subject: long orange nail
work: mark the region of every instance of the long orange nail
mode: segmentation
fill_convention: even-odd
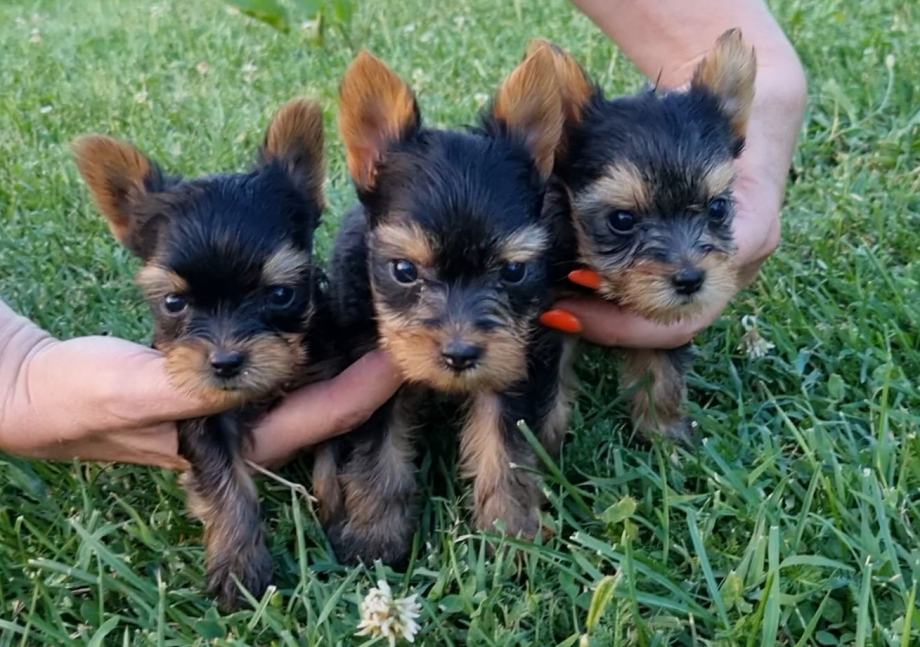
[[[545,326],[568,333],[576,334],[582,332],[582,325],[579,319],[569,312],[561,309],[553,309],[547,311],[540,315],[539,321]]]
[[[568,279],[575,284],[588,288],[596,290],[600,288],[602,281],[601,277],[596,271],[585,268],[572,270],[568,275]]]

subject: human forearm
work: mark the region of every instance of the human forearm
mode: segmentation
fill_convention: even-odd
[[[54,341],[52,337],[28,320],[18,315],[0,299],[0,449],[15,451],[27,443],[27,437],[32,433],[19,418],[23,400],[30,400],[32,396],[29,389],[27,373],[28,367],[35,355]]]
[[[572,0],[575,4],[598,25],[649,78],[657,80],[663,88],[677,87],[689,81],[694,67],[726,29],[741,28],[745,41],[755,48],[758,58],[758,84],[769,79],[775,70],[788,81],[799,83],[798,87],[789,87],[789,92],[798,93],[804,86],[804,78],[788,79],[789,66],[801,68],[793,48],[762,0],[654,0],[646,2],[631,0]]]

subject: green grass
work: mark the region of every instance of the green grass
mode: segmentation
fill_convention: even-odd
[[[382,576],[399,592],[419,592],[423,608],[421,645],[577,645],[586,631],[591,645],[920,645],[920,398],[917,393],[920,370],[920,131],[920,12],[908,3],[885,0],[785,0],[772,3],[811,75],[811,106],[788,194],[782,249],[766,264],[762,279],[736,301],[701,339],[691,392],[702,441],[694,452],[634,443],[616,390],[613,354],[591,351],[578,368],[585,386],[558,469],[548,470],[546,516],[557,532],[545,545],[509,544],[492,558],[487,546],[503,541],[472,532],[455,466],[445,458],[429,459],[422,469],[439,483],[425,499],[417,558],[406,575],[380,568],[348,569],[336,565],[306,498],[275,481],[262,481],[277,568],[278,593],[236,614],[221,617],[200,591],[202,560],[198,526],[187,518],[175,474],[139,467],[52,464],[0,458],[0,645],[115,644],[356,645],[357,600]],[[455,125],[470,122],[480,101],[518,60],[529,37],[545,34],[572,50],[610,91],[636,88],[640,78],[612,45],[566,3],[471,0],[442,4],[416,0],[362,2],[347,35],[331,34],[319,49],[299,29],[285,35],[209,2],[6,1],[0,14],[0,295],[59,336],[106,332],[144,341],[150,323],[131,280],[136,263],[111,240],[77,176],[67,143],[79,133],[102,131],[130,138],[174,171],[191,173],[245,168],[271,112],[291,95],[313,94],[327,105],[331,207],[320,241],[324,249],[352,195],[333,125],[336,84],[355,46],[368,46],[415,85],[429,123]],[[737,349],[749,313],[775,348],[766,358],[752,361]]]

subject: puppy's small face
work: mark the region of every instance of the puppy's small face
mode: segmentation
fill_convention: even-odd
[[[734,205],[731,191],[734,159],[740,154],[752,98],[755,64],[752,51],[744,46],[737,32],[728,32],[696,70],[690,90],[659,95],[653,92],[607,101],[578,74],[568,75],[567,82],[576,86],[566,94],[583,102],[571,109],[565,159],[558,171],[568,189],[581,261],[598,271],[602,278],[601,294],[653,319],[667,324],[694,315],[735,288],[736,270],[732,261],[734,250],[732,227]]]
[[[349,155],[349,166],[370,222],[369,267],[381,344],[391,353],[409,379],[448,392],[469,392],[481,389],[503,389],[526,376],[527,346],[547,288],[549,233],[541,218],[543,195],[562,125],[561,106],[552,81],[552,58],[545,52],[528,58],[503,84],[480,132],[466,133],[422,129],[412,91],[392,72],[374,57],[363,53],[354,62],[343,80],[341,126]],[[541,65],[547,66],[542,77],[537,72]]]
[[[633,123],[619,123],[631,135],[609,152],[590,179],[572,189],[571,202],[580,260],[598,271],[602,278],[601,294],[631,308],[651,319],[667,323],[691,316],[734,287],[732,227],[733,205],[730,188],[733,178],[731,149],[728,141],[702,142],[686,121],[679,132],[662,133],[652,121],[637,120]],[[664,119],[673,118],[667,113],[683,111],[675,102],[650,96],[640,98],[637,103],[651,104],[639,109],[647,118],[653,114]]]
[[[370,243],[370,269],[381,341],[399,362],[409,378],[445,391],[471,391],[482,388],[502,389],[523,378],[526,371],[526,348],[546,290],[546,249],[549,241],[545,229],[520,213],[520,219],[510,218],[508,212],[489,213],[488,209],[466,212],[444,205],[437,211],[426,210],[428,216],[394,213],[372,231]]]
[[[311,255],[308,241],[298,234],[293,216],[294,199],[285,207],[285,197],[270,190],[271,178],[259,172],[254,176],[229,176],[168,190],[156,209],[167,216],[152,255],[137,277],[155,316],[157,347],[166,353],[169,370],[178,382],[189,387],[241,392],[244,396],[265,395],[289,380],[306,360],[302,339],[312,313]],[[249,182],[254,202],[243,198],[240,194],[243,184]]]
[[[76,144],[79,166],[117,237],[145,261],[137,277],[155,317],[155,345],[166,354],[168,369],[178,386],[245,399],[268,395],[293,378],[307,360],[303,337],[313,311],[312,238],[321,210],[321,115],[314,105],[299,100],[284,107],[270,127],[258,167],[250,173],[221,175],[186,181],[164,178],[153,164],[130,145],[103,137],[85,137]]]

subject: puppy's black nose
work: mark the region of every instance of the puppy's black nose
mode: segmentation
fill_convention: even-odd
[[[245,361],[245,355],[237,351],[229,350],[215,350],[210,357],[210,362],[215,375],[222,378],[231,378],[238,374]]]
[[[450,341],[442,350],[442,356],[447,366],[453,370],[458,372],[466,370],[474,366],[482,354],[482,348],[459,341]]]
[[[705,272],[696,268],[685,268],[673,275],[671,279],[677,293],[683,295],[691,295],[697,292],[702,287],[705,277]]]

